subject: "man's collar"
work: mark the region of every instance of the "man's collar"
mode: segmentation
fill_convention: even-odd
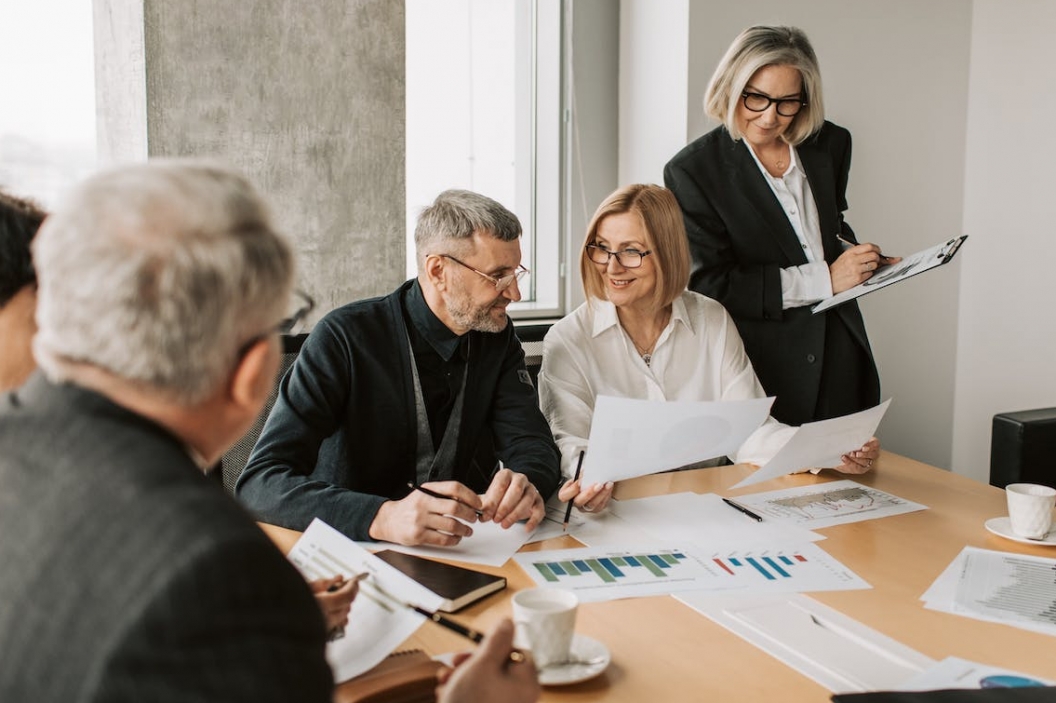
[[[419,282],[415,280],[408,291],[405,298],[405,305],[411,321],[417,331],[445,361],[450,361],[460,347],[462,338],[449,329],[436,315],[427,304]]]

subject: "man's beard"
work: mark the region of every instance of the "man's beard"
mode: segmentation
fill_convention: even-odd
[[[472,330],[491,333],[497,333],[503,331],[507,325],[507,317],[505,314],[498,322],[491,314],[495,304],[501,298],[498,298],[487,305],[474,307],[472,302],[467,296],[450,302],[448,311],[452,319],[458,326]]]

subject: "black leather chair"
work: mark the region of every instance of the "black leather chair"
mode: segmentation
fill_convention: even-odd
[[[525,363],[534,385],[537,385],[537,380],[543,357],[543,340],[552,323],[530,324],[518,325],[514,328],[525,353]]]
[[[997,414],[993,417],[991,443],[990,484],[1002,488],[1011,483],[1026,482],[1056,487],[1056,407]]]
[[[272,391],[263,409],[248,432],[222,456],[220,467],[223,485],[228,492],[233,492],[235,484],[245,467],[251,452],[261,432],[277,396],[277,386]],[[279,378],[283,377],[292,365],[308,335],[305,333],[293,335],[282,335],[283,350]]]

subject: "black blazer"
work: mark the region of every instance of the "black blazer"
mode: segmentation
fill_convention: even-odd
[[[879,399],[879,382],[860,310],[854,301],[813,316],[808,305],[783,311],[780,269],[809,263],[790,222],[743,141],[734,141],[722,126],[687,145],[664,168],[665,185],[674,192],[683,212],[692,258],[690,288],[721,302],[732,315],[765,391],[777,397],[772,415],[791,425],[813,420],[826,356],[826,325],[842,324],[864,354],[868,378],[857,385],[869,387],[861,407],[873,406]],[[854,233],[843,219],[851,153],[851,139],[848,131],[829,122],[796,149],[816,201],[826,262],[830,264],[843,252],[836,235],[855,242]]]

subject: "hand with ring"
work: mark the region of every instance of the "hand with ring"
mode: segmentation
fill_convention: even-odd
[[[863,474],[871,470],[874,462],[879,455],[880,447],[879,440],[874,436],[859,449],[843,455],[842,459],[843,463],[835,469],[841,473],[854,474]]]

